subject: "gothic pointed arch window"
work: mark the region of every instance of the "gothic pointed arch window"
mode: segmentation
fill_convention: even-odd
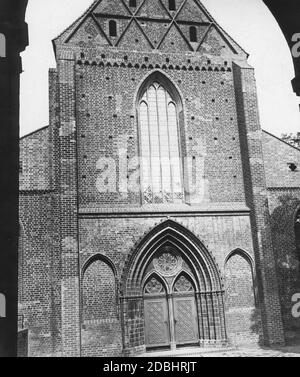
[[[166,294],[166,290],[163,283],[162,282],[156,275],[152,275],[147,281],[144,287],[144,295],[162,295]]]
[[[159,80],[150,81],[142,93],[139,103],[140,147],[141,154],[143,202],[147,204],[174,203],[183,201],[182,166],[180,153],[179,118],[179,104],[165,83]]]
[[[190,278],[187,274],[181,273],[177,278],[174,284],[174,285],[173,289],[175,293],[187,293],[194,292],[194,287],[193,283]]]

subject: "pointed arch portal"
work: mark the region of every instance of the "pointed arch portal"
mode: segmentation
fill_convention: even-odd
[[[140,346],[144,345],[148,349],[165,348],[174,349],[179,347],[209,343],[226,342],[226,337],[224,313],[223,286],[219,271],[211,255],[204,245],[188,230],[176,222],[168,220],[151,231],[134,251],[129,260],[123,275],[123,284],[122,288],[125,332],[125,349],[129,349],[137,346],[137,338]]]

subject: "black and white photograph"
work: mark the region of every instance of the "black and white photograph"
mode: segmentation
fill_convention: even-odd
[[[192,374],[200,370],[198,358],[243,358],[300,357],[300,1],[234,0],[0,0],[0,357],[37,358],[100,358],[99,373],[177,372]]]

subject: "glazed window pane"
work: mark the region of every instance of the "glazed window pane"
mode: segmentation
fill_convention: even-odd
[[[144,94],[140,103],[141,154],[142,174],[142,181],[144,196],[144,202],[149,203],[167,203],[177,201],[182,201],[183,197],[182,190],[181,163],[179,146],[178,118],[176,105],[167,90],[159,83],[155,82],[148,87]]]

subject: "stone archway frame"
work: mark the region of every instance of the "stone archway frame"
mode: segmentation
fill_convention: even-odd
[[[155,254],[163,245],[173,243],[188,263],[189,267],[194,275],[193,282],[197,281],[195,285],[198,291],[196,292],[198,313],[205,311],[202,317],[199,316],[200,337],[199,342],[209,342],[215,344],[227,342],[227,338],[225,321],[224,298],[224,286],[221,272],[217,265],[216,261],[203,242],[187,228],[175,221],[168,219],[155,226],[139,241],[131,251],[124,267],[121,282],[122,299],[126,306],[128,302],[135,302],[135,307],[139,307],[139,311],[137,315],[133,314],[129,325],[130,329],[126,328],[126,318],[128,318],[126,311],[122,313],[125,333],[133,334],[135,330],[131,323],[138,323],[132,319],[137,317],[140,327],[144,325],[143,290],[144,277],[147,267]],[[126,351],[132,347],[128,338],[124,345]],[[143,346],[144,339],[143,334],[140,334],[140,342],[139,346]],[[200,325],[200,318],[202,322]]]
[[[204,281],[206,285],[204,289],[214,291],[223,290],[224,286],[224,280],[221,272],[217,265],[216,261],[204,243],[199,240],[189,229],[175,221],[169,219],[154,227],[150,231],[132,250],[128,257],[122,274],[121,283],[121,291],[123,295],[130,295],[132,290],[135,295],[140,290],[142,281],[149,262],[159,248],[160,248],[166,243],[173,243],[182,253],[188,261],[190,266],[195,274],[195,276],[199,282]]]

